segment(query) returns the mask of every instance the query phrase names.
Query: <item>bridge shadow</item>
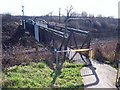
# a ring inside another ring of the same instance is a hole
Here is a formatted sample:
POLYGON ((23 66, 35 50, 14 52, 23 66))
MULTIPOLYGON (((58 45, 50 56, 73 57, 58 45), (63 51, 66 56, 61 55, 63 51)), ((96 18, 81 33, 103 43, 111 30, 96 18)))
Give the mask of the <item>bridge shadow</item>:
POLYGON ((55 74, 52 81, 51 82, 51 86, 54 87, 54 85, 58 76, 60 76, 62 72, 61 71, 64 63, 63 59, 60 65, 59 63, 58 67, 57 65, 56 68, 52 74, 54 74, 55 72, 55 74))
POLYGON ((55 70, 52 74, 56 73, 55 74, 55 76, 54 76, 52 81, 51 82, 51 86, 54 87, 54 85, 58 76, 60 76, 61 72, 61 70, 55 70))
MULTIPOLYGON (((85 89, 86 88, 90 86, 97 85, 99 82, 100 81, 98 76, 95 70, 96 70, 96 68, 92 66, 87 66, 87 68, 89 68, 92 72, 92 74, 83 75, 81 76, 85 77, 89 76, 94 75, 95 79, 95 81, 91 83, 84 85, 85 89)), ((92 77, 91 76, 91 78, 92 78, 92 77)))

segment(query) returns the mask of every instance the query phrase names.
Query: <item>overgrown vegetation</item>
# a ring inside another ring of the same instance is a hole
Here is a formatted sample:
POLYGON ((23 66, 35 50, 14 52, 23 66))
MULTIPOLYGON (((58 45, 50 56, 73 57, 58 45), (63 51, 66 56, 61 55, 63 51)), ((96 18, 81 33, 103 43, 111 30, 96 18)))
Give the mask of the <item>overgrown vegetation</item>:
POLYGON ((97 39, 93 41, 92 41, 91 45, 91 49, 92 47, 94 52, 92 53, 94 54, 93 57, 95 60, 101 61, 108 64, 113 64, 115 61, 115 52, 117 44, 117 38, 108 38, 110 39, 106 38, 108 39, 97 39))
POLYGON ((61 71, 61 74, 56 76, 56 72, 58 71, 54 71, 49 68, 44 62, 39 62, 41 63, 31 63, 28 65, 21 65, 8 68, 7 70, 3 72, 3 88, 82 88, 83 86, 82 78, 80 74, 80 69, 81 69, 83 65, 79 64, 76 64, 65 62, 61 71), (54 84, 53 82, 55 77, 56 77, 54 84))

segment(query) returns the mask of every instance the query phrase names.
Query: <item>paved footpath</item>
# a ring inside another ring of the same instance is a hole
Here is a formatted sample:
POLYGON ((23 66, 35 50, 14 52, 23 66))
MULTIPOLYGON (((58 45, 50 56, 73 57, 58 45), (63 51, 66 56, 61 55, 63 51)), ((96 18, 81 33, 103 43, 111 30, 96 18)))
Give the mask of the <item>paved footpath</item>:
POLYGON ((85 89, 92 88, 114 88, 112 89, 114 90, 114 89, 117 90, 115 86, 115 83, 117 70, 109 65, 97 62, 98 61, 92 60, 92 62, 93 66, 91 66, 83 67, 81 71, 81 74, 83 78, 84 86, 85 84, 85 89))

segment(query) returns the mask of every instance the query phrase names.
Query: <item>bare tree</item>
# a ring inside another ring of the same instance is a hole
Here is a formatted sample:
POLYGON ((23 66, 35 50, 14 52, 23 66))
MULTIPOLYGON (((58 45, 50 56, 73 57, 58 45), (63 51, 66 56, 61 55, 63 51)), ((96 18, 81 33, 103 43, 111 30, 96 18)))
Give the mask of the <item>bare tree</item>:
POLYGON ((94 14, 89 14, 90 19, 91 18, 94 18, 94 14))
POLYGON ((71 13, 70 16, 75 17, 80 17, 80 14, 74 11, 74 12, 71 13))
POLYGON ((73 6, 72 5, 69 7, 67 6, 65 10, 66 10, 67 14, 66 21, 71 15, 71 11, 73 10, 73 6))
POLYGON ((83 17, 87 17, 88 14, 84 11, 81 13, 82 18, 83 17))

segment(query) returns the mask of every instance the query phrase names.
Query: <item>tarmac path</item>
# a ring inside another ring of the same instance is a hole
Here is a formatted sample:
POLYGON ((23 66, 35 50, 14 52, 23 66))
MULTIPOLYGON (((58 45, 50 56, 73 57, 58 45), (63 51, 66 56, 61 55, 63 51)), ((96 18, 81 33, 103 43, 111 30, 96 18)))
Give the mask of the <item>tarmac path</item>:
POLYGON ((116 77, 117 71, 117 70, 109 65, 95 61, 96 60, 93 60, 91 61, 93 66, 91 66, 83 67, 81 71, 81 74, 83 78, 83 82, 86 89, 89 88, 112 88, 114 90, 114 89, 117 90, 115 84, 116 77))

